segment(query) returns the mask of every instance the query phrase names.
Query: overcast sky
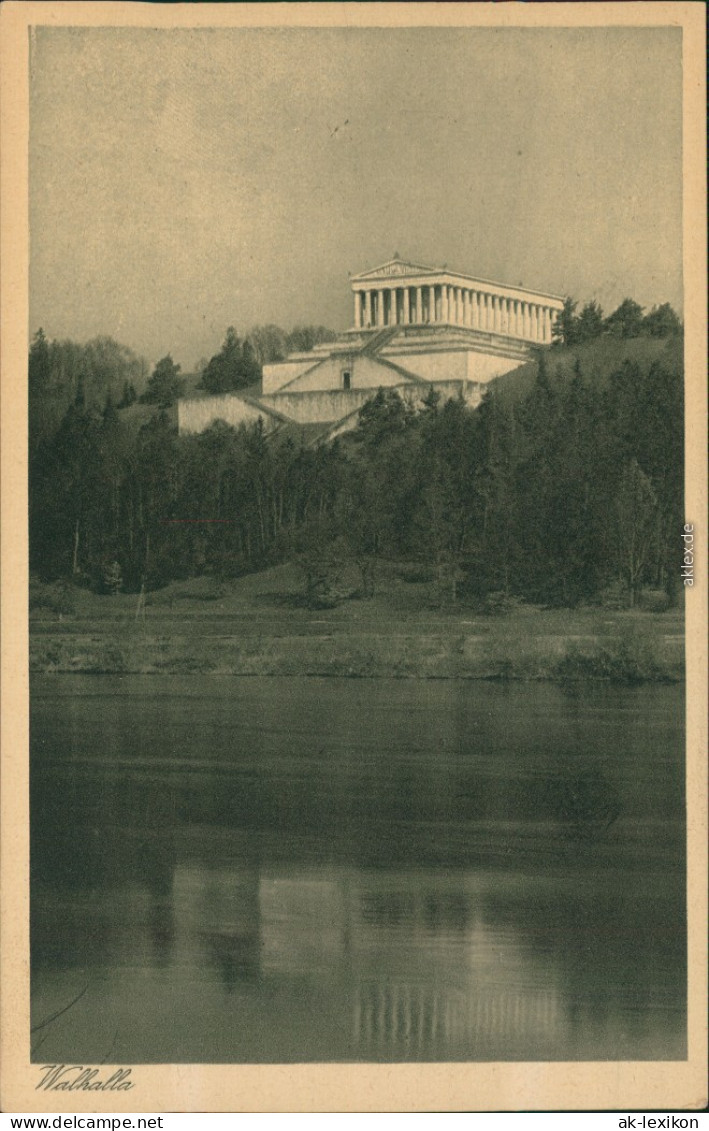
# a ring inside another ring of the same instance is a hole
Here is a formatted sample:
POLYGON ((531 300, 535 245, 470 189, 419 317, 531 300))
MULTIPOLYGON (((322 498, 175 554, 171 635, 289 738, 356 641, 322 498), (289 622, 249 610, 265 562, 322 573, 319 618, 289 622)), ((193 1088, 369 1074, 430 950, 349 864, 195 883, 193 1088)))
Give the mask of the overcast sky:
POLYGON ((628 294, 647 306, 667 300, 681 312, 681 32, 670 29, 370 29, 179 30, 39 28, 31 46, 30 230, 31 236, 30 330, 83 341, 107 333, 154 361, 169 351, 186 368, 217 351, 229 323, 242 333, 255 323, 323 323, 339 330, 352 325, 349 275, 399 255, 495 280, 601 302, 608 313, 628 294))

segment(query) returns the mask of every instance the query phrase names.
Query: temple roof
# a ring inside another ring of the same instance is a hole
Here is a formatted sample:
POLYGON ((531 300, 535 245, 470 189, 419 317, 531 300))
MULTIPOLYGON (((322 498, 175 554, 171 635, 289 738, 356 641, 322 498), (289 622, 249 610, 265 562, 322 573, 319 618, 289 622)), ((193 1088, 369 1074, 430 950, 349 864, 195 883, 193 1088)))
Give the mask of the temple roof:
POLYGON ((445 269, 418 264, 394 258, 384 263, 352 277, 352 281, 366 281, 386 278, 412 275, 419 276, 428 274, 437 275, 441 274, 445 269))

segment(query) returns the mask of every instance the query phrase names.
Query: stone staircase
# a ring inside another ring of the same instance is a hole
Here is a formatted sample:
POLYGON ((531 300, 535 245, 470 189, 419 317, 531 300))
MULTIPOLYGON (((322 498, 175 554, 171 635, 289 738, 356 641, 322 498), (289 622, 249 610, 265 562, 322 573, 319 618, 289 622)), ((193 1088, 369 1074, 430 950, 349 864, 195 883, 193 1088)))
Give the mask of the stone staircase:
POLYGON ((401 326, 396 326, 384 327, 372 336, 368 340, 359 352, 365 356, 372 356, 379 352, 390 340, 400 332, 401 326))

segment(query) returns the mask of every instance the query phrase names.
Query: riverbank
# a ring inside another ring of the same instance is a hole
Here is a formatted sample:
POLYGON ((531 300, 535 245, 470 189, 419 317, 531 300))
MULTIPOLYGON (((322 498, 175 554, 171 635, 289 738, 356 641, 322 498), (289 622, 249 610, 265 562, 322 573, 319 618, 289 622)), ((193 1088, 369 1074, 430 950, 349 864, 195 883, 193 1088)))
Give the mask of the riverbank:
POLYGON ((682 612, 602 609, 548 610, 526 605, 498 615, 484 615, 464 606, 436 608, 424 583, 391 578, 371 599, 348 599, 329 609, 309 610, 298 602, 297 580, 284 567, 220 586, 207 579, 175 584, 139 602, 135 595, 100 596, 77 590, 52 606, 35 601, 30 620, 30 671, 48 673, 114 673, 149 674, 197 672, 250 676, 321 676, 545 680, 568 681, 599 679, 621 683, 676 682, 684 678, 684 628, 682 612))

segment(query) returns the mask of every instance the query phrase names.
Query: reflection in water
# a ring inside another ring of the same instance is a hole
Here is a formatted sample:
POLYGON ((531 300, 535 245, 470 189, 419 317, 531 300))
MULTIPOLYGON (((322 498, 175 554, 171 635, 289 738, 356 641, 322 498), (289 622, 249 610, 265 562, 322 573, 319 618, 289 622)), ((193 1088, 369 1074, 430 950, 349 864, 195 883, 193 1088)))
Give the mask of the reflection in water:
POLYGON ((551 1035, 557 1040, 565 1034, 564 1018, 555 993, 549 989, 532 996, 503 989, 466 995, 460 992, 444 994, 423 987, 400 984, 391 986, 374 984, 361 989, 357 998, 354 1021, 356 1045, 369 1052, 372 1059, 431 1058, 444 1060, 450 1048, 467 1047, 473 1060, 481 1049, 532 1047, 532 1042, 546 1045, 551 1035))
POLYGON ((581 702, 553 688, 502 688, 456 682, 163 679, 63 677, 36 681, 32 698, 32 940, 34 1056, 99 1063, 111 1046, 114 1061, 187 1061, 668 1059, 684 1057, 684 966, 682 704, 677 689, 593 691, 581 702), (84 986, 89 986, 73 1006, 48 1023, 84 986))

